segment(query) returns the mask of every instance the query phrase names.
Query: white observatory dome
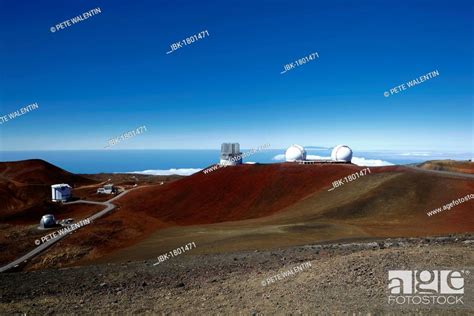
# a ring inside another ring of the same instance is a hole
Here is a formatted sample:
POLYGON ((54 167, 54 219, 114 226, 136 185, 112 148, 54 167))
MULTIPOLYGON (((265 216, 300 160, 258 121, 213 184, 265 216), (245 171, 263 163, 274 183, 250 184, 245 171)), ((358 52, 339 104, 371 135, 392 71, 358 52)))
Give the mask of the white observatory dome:
POLYGON ((42 216, 42 217, 40 221, 40 227, 43 228, 48 228, 55 227, 56 225, 56 221, 54 216, 50 214, 49 214, 42 216))
POLYGON ((294 144, 287 149, 285 153, 285 158, 287 162, 293 162, 299 160, 305 160, 306 158, 306 152, 304 148, 305 147, 299 146, 301 145, 294 144))
POLYGON ((335 161, 340 161, 351 162, 352 158, 352 151, 348 146, 344 145, 339 145, 333 148, 331 155, 331 159, 335 161))

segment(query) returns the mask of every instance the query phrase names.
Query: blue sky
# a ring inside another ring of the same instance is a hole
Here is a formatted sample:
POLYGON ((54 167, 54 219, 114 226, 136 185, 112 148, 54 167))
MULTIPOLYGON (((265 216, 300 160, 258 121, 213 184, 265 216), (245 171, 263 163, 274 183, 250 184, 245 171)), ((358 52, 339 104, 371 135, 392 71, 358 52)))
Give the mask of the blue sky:
POLYGON ((0 125, 0 150, 102 149, 109 139, 145 124, 148 131, 118 145, 116 149, 190 149, 219 148, 222 142, 240 141, 242 147, 250 148, 269 143, 274 148, 284 148, 293 143, 331 147, 341 142, 359 150, 450 150, 473 151, 473 6, 471 1, 191 1, 12 1, 0 0, 0 117, 37 101, 40 108, 0 125), (440 76, 386 98, 383 93, 392 88, 437 69, 440 76), (102 13, 54 33, 49 31, 52 26, 100 6, 102 13), (210 36, 167 55, 170 44, 207 29, 210 36), (317 51, 320 58, 282 75, 283 65, 317 51))

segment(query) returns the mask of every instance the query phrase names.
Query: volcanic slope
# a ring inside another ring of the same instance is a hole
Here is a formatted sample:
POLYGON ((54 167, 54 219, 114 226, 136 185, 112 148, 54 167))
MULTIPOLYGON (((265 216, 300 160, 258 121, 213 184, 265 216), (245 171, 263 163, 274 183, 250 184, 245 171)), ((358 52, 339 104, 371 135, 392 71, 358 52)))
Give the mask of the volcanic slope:
POLYGON ((459 172, 471 174, 474 174, 474 163, 471 161, 466 161, 444 160, 434 160, 432 161, 427 161, 423 163, 418 165, 418 167, 428 170, 433 170, 453 172, 459 172))
MULTIPOLYGON (((263 165, 244 165, 219 169, 207 174, 199 173, 162 186, 150 186, 137 189, 113 203, 120 206, 113 213, 64 241, 70 250, 75 247, 82 247, 81 253, 87 253, 82 263, 98 260, 102 262, 147 259, 195 240, 199 247, 193 252, 204 253, 277 248, 314 242, 344 239, 369 238, 380 236, 418 236, 435 235, 447 232, 465 232, 474 230, 474 224, 469 212, 472 208, 472 200, 462 204, 449 211, 429 217, 425 213, 474 191, 474 184, 472 180, 445 174, 429 173, 398 166, 370 168, 370 173, 329 192, 332 182, 365 168, 349 164, 334 164, 302 165, 283 163, 263 165)), ((62 254, 60 249, 53 250, 46 255, 52 260, 62 254)), ((77 264, 71 261, 64 264, 77 264)))
MULTIPOLYGON (((71 252, 82 253, 89 251, 87 258, 96 258, 108 253, 134 244, 150 235, 155 231, 174 226, 207 224, 256 218, 270 215, 294 203, 315 191, 330 185, 331 181, 362 169, 351 164, 330 167, 278 164, 261 165, 257 164, 224 168, 205 174, 201 172, 165 185, 152 185, 136 189, 114 202, 119 207, 109 215, 63 241, 71 252)), ((42 262, 56 262, 54 258, 62 255, 62 250, 56 248, 44 255, 42 262)), ((38 261, 37 268, 45 266, 38 261)))
MULTIPOLYGON (((269 249, 316 242, 365 238, 409 236, 425 236, 474 231, 473 200, 462 203, 450 210, 428 217, 427 212, 474 192, 474 183, 472 179, 443 174, 433 174, 402 167, 371 167, 371 173, 332 191, 328 191, 332 182, 363 168, 352 165, 312 165, 274 164, 253 166, 246 165, 218 170, 210 174, 198 174, 171 184, 167 187, 158 190, 153 187, 134 192, 120 200, 122 215, 141 213, 160 220, 161 228, 139 243, 104 258, 99 262, 147 259, 193 241, 200 245, 194 253, 213 253, 231 251, 269 249)), ((118 216, 118 212, 110 217, 118 216)))
POLYGON ((144 212, 150 216, 157 218, 172 225, 190 225, 214 223, 263 217, 274 213, 292 204, 313 193, 329 187, 333 181, 358 171, 363 168, 350 164, 342 165, 300 165, 284 163, 280 164, 271 164, 241 165, 233 167, 222 168, 207 174, 199 173, 168 185, 158 190, 154 186, 130 193, 117 203, 125 209, 135 212, 144 212))
POLYGON ((67 183, 73 187, 97 183, 95 181, 81 176, 70 173, 47 162, 42 160, 35 159, 13 162, 0 162, 0 220, 5 223, 11 216, 16 217, 21 213, 25 212, 29 213, 28 209, 37 208, 41 214, 44 207, 44 201, 50 199, 51 193, 50 185, 57 183, 67 183))

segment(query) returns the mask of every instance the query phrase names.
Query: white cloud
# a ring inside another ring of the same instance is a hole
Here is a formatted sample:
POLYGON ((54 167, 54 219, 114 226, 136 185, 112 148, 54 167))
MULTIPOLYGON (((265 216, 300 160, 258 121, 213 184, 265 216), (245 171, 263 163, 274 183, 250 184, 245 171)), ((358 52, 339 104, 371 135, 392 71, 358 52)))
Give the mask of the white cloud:
POLYGON ((173 169, 163 170, 147 170, 141 171, 127 172, 133 174, 156 175, 176 175, 187 176, 193 174, 202 170, 203 169, 193 168, 182 168, 178 169, 172 168, 173 169))
POLYGON ((406 153, 398 154, 401 156, 430 156, 431 153, 429 152, 408 152, 410 153, 406 153))
POLYGON ((375 159, 367 159, 360 157, 353 157, 351 162, 359 166, 384 166, 393 165, 395 164, 386 161, 375 159))
POLYGON ((331 160, 331 157, 327 156, 329 157, 314 155, 307 155, 306 158, 308 160, 331 160))
POLYGON ((275 156, 271 159, 274 160, 281 161, 285 160, 285 154, 279 154, 275 156))

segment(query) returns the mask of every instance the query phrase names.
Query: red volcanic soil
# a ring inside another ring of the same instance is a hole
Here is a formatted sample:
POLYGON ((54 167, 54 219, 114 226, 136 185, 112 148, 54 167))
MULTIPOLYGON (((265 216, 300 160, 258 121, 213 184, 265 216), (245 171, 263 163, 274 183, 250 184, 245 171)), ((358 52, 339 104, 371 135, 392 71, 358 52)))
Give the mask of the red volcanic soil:
MULTIPOLYGON (((110 180, 120 187, 125 189, 150 183, 165 183, 181 178, 180 176, 161 176, 118 174, 101 174, 86 176, 72 174, 51 164, 41 160, 27 160, 15 162, 0 162, 0 249, 5 250, 0 253, 0 263, 5 263, 31 249, 35 246, 33 242, 40 235, 45 233, 36 229, 42 216, 46 214, 53 214, 59 220, 73 217, 76 221, 87 217, 105 208, 101 205, 80 204, 66 205, 51 202, 51 184, 60 183, 67 183, 73 187, 73 195, 75 199, 79 198, 87 200, 100 201, 111 199, 114 195, 98 195, 96 191, 97 187, 110 180)), ((102 227, 100 223, 94 223, 93 230, 98 229, 97 234, 93 235, 88 234, 86 241, 80 240, 73 246, 81 247, 83 243, 110 241, 114 236, 122 233, 126 224, 132 224, 127 229, 126 237, 137 238, 145 233, 152 233, 147 230, 147 224, 144 228, 140 227, 143 223, 154 223, 156 228, 157 220, 135 216, 131 219, 127 216, 113 222, 108 222, 102 227)), ((69 260, 74 261, 72 257, 68 255, 69 260)), ((92 246, 83 251, 91 250, 92 246)), ((67 239, 74 240, 73 236, 67 239)), ((60 263, 64 261, 57 259, 60 263)))
MULTIPOLYGON (((36 247, 34 241, 48 234, 58 230, 60 227, 55 228, 48 230, 41 230, 37 229, 41 217, 44 213, 33 210, 35 209, 28 210, 24 212, 16 214, 7 220, 2 220, 2 224, 0 224, 0 250, 0 265, 6 264, 32 250, 36 247)), ((104 208, 102 205, 80 204, 74 204, 72 205, 62 205, 64 206, 55 205, 56 208, 49 210, 49 213, 54 214, 57 220, 69 218, 74 218, 76 222, 91 215, 96 213, 104 208)))
POLYGON ((90 185, 96 183, 95 181, 81 176, 70 173, 49 163, 42 160, 35 159, 13 162, 0 162, 0 220, 5 219, 10 216, 36 206, 41 209, 44 209, 43 202, 51 199, 51 192, 50 185, 57 183, 66 183, 74 187, 85 185, 90 185))
POLYGON ((33 260, 33 267, 58 266, 93 260, 133 245, 139 252, 146 248, 146 254, 127 254, 120 257, 132 259, 142 256, 153 256, 155 251, 167 248, 181 238, 199 241, 200 245, 208 243, 210 247, 201 246, 202 251, 223 249, 252 247, 256 249, 303 244, 324 240, 386 236, 425 236, 438 234, 474 231, 474 221, 472 217, 472 200, 430 217, 425 213, 472 192, 474 188, 474 181, 463 176, 415 170, 400 166, 370 167, 371 173, 332 191, 328 191, 335 181, 366 168, 350 164, 327 164, 301 165, 289 163, 268 164, 242 165, 218 169, 207 174, 201 172, 165 185, 151 185, 133 190, 112 203, 118 206, 112 213, 80 230, 51 249, 41 261, 33 260), (67 249, 70 260, 57 259, 66 256, 63 249, 67 249), (198 231, 192 231, 195 225, 201 225, 198 231), (144 248, 136 247, 144 244, 149 245, 144 248))
POLYGON ((27 160, 11 162, 0 162, 0 177, 14 182, 32 185, 49 185, 57 183, 67 183, 71 185, 73 184, 77 186, 96 183, 95 181, 66 171, 47 162, 39 159, 34 159, 30 160, 27 160))
POLYGON ((106 207, 101 205, 81 204, 76 204, 64 205, 50 202, 46 202, 23 210, 9 215, 0 215, 0 222, 15 225, 26 225, 39 224, 40 219, 45 214, 53 214, 57 220, 69 218, 80 219, 90 216, 106 207))
MULTIPOLYGON (((86 246, 95 248, 94 253, 85 259, 92 260, 110 252, 136 244, 148 246, 124 252, 124 256, 117 252, 117 256, 131 258, 147 256, 138 252, 165 248, 181 237, 191 240, 202 237, 200 244, 210 242, 213 249, 243 248, 250 244, 256 249, 334 239, 385 236, 426 236, 447 233, 474 231, 474 222, 469 217, 473 201, 467 202, 448 212, 429 217, 425 213, 473 191, 474 184, 472 180, 421 172, 398 166, 376 167, 370 168, 371 173, 330 192, 332 182, 365 168, 349 164, 332 164, 302 165, 283 163, 263 165, 242 165, 220 169, 207 174, 199 173, 163 186, 151 186, 135 190, 114 202, 121 207, 101 221, 101 227, 91 227, 94 238, 106 229, 114 236, 113 243, 105 239, 87 242, 86 246), (206 229, 201 225, 198 234, 193 233, 191 225, 214 224, 206 229), (182 226, 178 229, 161 234, 164 228, 182 226), (213 233, 213 227, 217 231, 228 233, 213 233), (117 234, 119 227, 124 228, 117 234), (222 222, 234 223, 228 225, 222 222)), ((69 245, 88 239, 88 233, 82 230, 69 245)))
MULTIPOLYGON (((157 230, 172 226, 207 224, 264 217, 275 213, 316 192, 330 188, 332 182, 365 168, 350 164, 300 165, 289 163, 270 164, 242 165, 219 169, 208 174, 200 173, 163 185, 152 185, 134 190, 112 203, 118 206, 111 214, 62 242, 69 247, 80 245, 87 248, 94 247, 93 251, 88 258, 96 258, 118 249, 130 246, 145 238, 157 230)), ((398 167, 385 167, 371 172, 390 172, 398 170, 398 167)))
MULTIPOLYGON (((220 169, 207 174, 199 173, 162 187, 148 187, 131 193, 116 202, 130 214, 143 213, 174 225, 187 225, 204 224, 256 218, 270 215, 288 206, 317 191, 331 187, 331 182, 364 168, 349 164, 336 164, 300 165, 290 163, 270 164, 242 165, 220 169)), ((388 167, 384 169, 380 168, 377 172, 396 170, 398 167, 388 167)))

